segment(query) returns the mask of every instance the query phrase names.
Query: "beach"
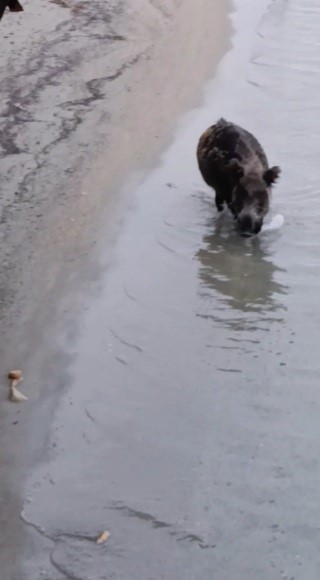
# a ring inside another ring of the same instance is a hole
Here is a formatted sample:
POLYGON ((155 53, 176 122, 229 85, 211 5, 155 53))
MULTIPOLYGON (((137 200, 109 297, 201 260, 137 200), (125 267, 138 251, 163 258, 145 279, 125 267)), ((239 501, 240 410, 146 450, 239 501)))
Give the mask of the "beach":
POLYGON ((5 110, 2 145, 8 153, 1 156, 4 211, 1 251, 9 254, 3 271, 1 365, 3 376, 0 422, 1 569, 4 580, 149 580, 318 580, 320 563, 318 551, 319 439, 319 228, 320 216, 318 155, 319 147, 319 7, 316 0, 235 0, 231 3, 151 2, 93 4, 77 11, 50 4, 50 19, 42 8, 32 15, 30 1, 21 15, 5 15, 0 26, 28 26, 33 35, 24 36, 25 55, 8 40, 5 110), (262 233, 250 239, 240 237, 228 209, 217 215, 213 192, 204 182, 197 167, 196 148, 201 133, 221 117, 246 128, 260 141, 270 164, 281 168, 262 233), (25 380, 18 386, 29 400, 19 403, 9 402, 7 372, 20 368, 25 380))
POLYGON ((67 251, 70 260, 85 252, 92 225, 107 202, 111 203, 117 187, 128 173, 154 162, 155 156, 168 141, 177 115, 192 105, 199 96, 201 85, 212 74, 229 41, 226 4, 221 1, 212 4, 205 0, 198 3, 173 1, 105 2, 97 0, 86 5, 82 2, 66 2, 70 9, 54 3, 42 2, 37 6, 28 1, 22 14, 6 13, 3 19, 1 101, 0 107, 2 142, 0 168, 2 177, 1 192, 1 311, 4 324, 12 324, 11 316, 20 315, 19 326, 34 315, 28 311, 32 303, 43 299, 55 282, 67 251))
MULTIPOLYGON (((22 522, 20 515, 25 499, 24 485, 26 474, 45 452, 51 415, 63 390, 64 379, 56 385, 47 380, 50 372, 46 362, 62 318, 77 316, 80 296, 87 284, 94 284, 98 276, 96 253, 99 246, 112 248, 131 200, 129 192, 120 192, 120 186, 132 172, 146 171, 169 142, 179 115, 201 100, 201 90, 205 81, 213 75, 220 59, 230 45, 231 28, 227 16, 229 5, 222 1, 212 3, 207 0, 196 2, 142 0, 130 2, 96 0, 91 2, 25 2, 23 14, 6 12, 1 22, 1 97, 0 102, 1 144, 0 150, 1 192, 0 200, 1 230, 0 258, 1 264, 0 300, 2 341, 0 351, 3 380, 1 415, 1 514, 2 528, 0 548, 2 574, 5 579, 42 578, 40 563, 48 554, 41 544, 47 541, 22 522), (15 366, 23 368, 30 404, 16 407, 9 402, 6 373, 15 366), (47 377, 42 384, 40 365, 47 377), (74 284, 79 284, 79 294, 74 295, 74 284), (63 305, 67 296, 68 314, 63 305), (31 433, 37 423, 37 434, 31 433), (33 376, 30 382, 29 365, 33 376)), ((51 571, 46 577, 51 580, 60 580, 59 573, 51 571)))

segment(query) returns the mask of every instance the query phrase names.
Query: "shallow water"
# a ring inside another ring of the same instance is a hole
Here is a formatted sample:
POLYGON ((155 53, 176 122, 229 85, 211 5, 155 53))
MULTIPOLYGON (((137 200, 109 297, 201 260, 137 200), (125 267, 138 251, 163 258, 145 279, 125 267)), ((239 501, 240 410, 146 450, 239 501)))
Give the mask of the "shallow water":
POLYGON ((133 201, 115 248, 112 263, 99 287, 99 294, 83 316, 78 337, 69 336, 71 383, 53 421, 50 459, 30 476, 23 518, 55 541, 50 562, 67 577, 94 580, 98 578, 240 580, 318 580, 320 571, 318 502, 320 481, 319 452, 320 427, 319 378, 320 311, 318 307, 320 198, 319 193, 319 130, 318 99, 320 80, 319 32, 320 8, 316 0, 239 1, 232 17, 236 30, 233 49, 224 59, 216 78, 205 89, 205 103, 186 117, 178 128, 176 139, 157 168, 149 172, 132 194, 133 201), (196 165, 195 148, 200 133, 221 115, 248 128, 261 140, 272 164, 279 164, 283 172, 274 194, 270 219, 279 212, 286 218, 283 227, 247 241, 238 237, 227 213, 217 218, 212 194, 202 181, 196 165), (91 539, 104 528, 112 533, 106 545, 98 548, 91 539))

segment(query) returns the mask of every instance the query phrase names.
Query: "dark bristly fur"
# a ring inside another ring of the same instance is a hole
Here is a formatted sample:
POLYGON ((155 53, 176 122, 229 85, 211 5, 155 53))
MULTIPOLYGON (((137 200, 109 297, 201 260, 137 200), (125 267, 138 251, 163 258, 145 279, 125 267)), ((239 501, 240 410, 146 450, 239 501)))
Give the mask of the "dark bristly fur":
POLYGON ((260 144, 254 136, 244 129, 221 118, 217 123, 206 130, 200 138, 197 150, 199 168, 205 182, 215 190, 216 196, 215 200, 218 211, 222 211, 225 202, 237 220, 241 234, 245 236, 256 235, 261 229, 264 217, 268 211, 271 192, 271 187, 280 174, 280 167, 269 167, 267 158, 260 144))

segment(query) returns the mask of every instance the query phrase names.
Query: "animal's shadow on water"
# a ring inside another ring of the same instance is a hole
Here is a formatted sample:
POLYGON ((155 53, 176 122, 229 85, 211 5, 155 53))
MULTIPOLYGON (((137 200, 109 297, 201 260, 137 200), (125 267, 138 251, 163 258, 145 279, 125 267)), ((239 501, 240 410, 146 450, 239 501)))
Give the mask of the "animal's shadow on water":
POLYGON ((271 322, 281 322, 283 313, 286 309, 284 297, 288 289, 276 278, 283 274, 285 270, 275 265, 270 247, 270 237, 263 234, 247 240, 239 236, 232 219, 227 212, 216 218, 212 218, 206 227, 208 233, 204 234, 202 247, 194 254, 200 264, 198 273, 200 285, 198 294, 201 299, 200 312, 196 314, 202 318, 209 318, 218 323, 236 330, 255 330, 259 327, 268 330, 271 322))

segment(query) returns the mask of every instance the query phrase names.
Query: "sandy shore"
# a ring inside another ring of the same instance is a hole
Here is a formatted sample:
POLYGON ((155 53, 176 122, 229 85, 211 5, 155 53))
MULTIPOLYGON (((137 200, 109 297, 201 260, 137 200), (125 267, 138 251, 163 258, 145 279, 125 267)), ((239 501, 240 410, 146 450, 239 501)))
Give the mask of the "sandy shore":
MULTIPOLYGON (((0 545, 1 577, 5 580, 181 580, 318 580, 320 567, 317 540, 319 529, 319 339, 320 319, 318 297, 320 199, 318 162, 320 66, 317 51, 319 40, 319 6, 315 0, 276 1, 234 0, 232 48, 206 86, 200 105, 182 117, 171 140, 170 133, 179 112, 197 99, 199 84, 188 88, 166 121, 155 121, 170 109, 161 102, 174 63, 176 36, 192 38, 200 9, 184 2, 167 20, 151 8, 142 38, 139 13, 130 19, 130 37, 147 40, 146 54, 116 77, 93 67, 87 81, 107 74, 114 79, 94 88, 95 100, 78 104, 79 94, 64 95, 60 85, 44 86, 57 95, 50 103, 73 102, 62 113, 83 121, 51 148, 27 187, 43 200, 38 233, 24 220, 32 203, 20 193, 17 213, 15 273, 23 283, 12 304, 22 311, 12 315, 13 325, 1 336, 7 350, 1 368, 21 366, 25 380, 21 388, 30 400, 18 406, 6 401, 8 386, 3 383, 0 423, 0 545), (284 227, 249 240, 239 238, 229 212, 217 217, 212 192, 201 179, 193 150, 201 130, 221 114, 252 131, 263 145, 270 163, 281 166, 282 175, 274 190, 269 218, 280 213, 285 217, 284 227), (126 179, 126 171, 147 167, 143 175, 126 179), (111 534, 101 546, 94 541, 104 529, 111 534), (21 259, 34 247, 32 262, 21 259), (157 76, 160 94, 154 105, 157 76), (156 21, 159 34, 153 42, 156 21)), ((184 53, 185 73, 177 76, 179 90, 204 59, 211 72, 214 43, 199 50, 198 60, 184 53)), ((60 107, 48 104, 47 117, 38 102, 36 110, 60 128, 60 107)), ((111 40, 107 51, 127 41, 111 40)), ((87 65, 81 59, 74 66, 83 72, 87 65)), ((29 139, 36 123, 29 121, 29 139)), ((47 37, 47 52, 55 52, 47 37)), ((13 274, 5 279, 13 289, 13 274)), ((73 57, 70 46, 62 52, 73 57)), ((57 80, 66 78, 61 68, 57 80)))
POLYGON ((70 3, 79 10, 70 10, 48 1, 36 8, 30 1, 21 15, 6 13, 2 23, 3 37, 1 60, 2 71, 0 112, 1 116, 1 236, 0 257, 2 265, 0 297, 2 320, 12 324, 19 313, 19 327, 32 317, 32 303, 44 299, 56 280, 62 264, 85 251, 82 245, 88 238, 84 231, 108 203, 117 184, 131 169, 150 162, 169 136, 172 124, 180 112, 193 103, 203 82, 212 74, 219 59, 228 44, 226 7, 223 1, 212 3, 206 0, 195 2, 140 0, 136 2, 105 2, 99 0, 88 3, 70 3))
MULTIPOLYGON (((40 348, 53 332, 57 304, 68 286, 68 281, 75 279, 94 247, 111 241, 120 224, 130 196, 119 197, 117 188, 130 172, 143 169, 156 161, 157 155, 169 141, 176 120, 181 112, 199 101, 204 82, 214 74, 217 63, 229 45, 230 33, 226 2, 206 0, 162 0, 111 1, 98 0, 88 3, 70 1, 70 9, 48 2, 25 2, 22 15, 6 13, 2 21, 0 122, 1 126, 0 156, 1 188, 0 204, 1 226, 0 258, 1 262, 0 299, 2 337, 0 352, 2 373, 19 365, 25 370, 33 359, 41 356, 40 348), (99 227, 101 214, 110 216, 108 232, 99 227)), ((3 380, 1 418, 1 517, 6 529, 0 540, 0 555, 3 578, 19 578, 18 563, 23 534, 20 517, 24 475, 32 463, 39 458, 47 428, 44 411, 36 402, 40 394, 35 386, 32 406, 23 406, 14 438, 10 435, 16 409, 6 402, 8 388, 3 380), (28 439, 27 424, 36 420, 38 425, 37 441, 28 439)), ((95 273, 87 270, 89 279, 95 273)))

